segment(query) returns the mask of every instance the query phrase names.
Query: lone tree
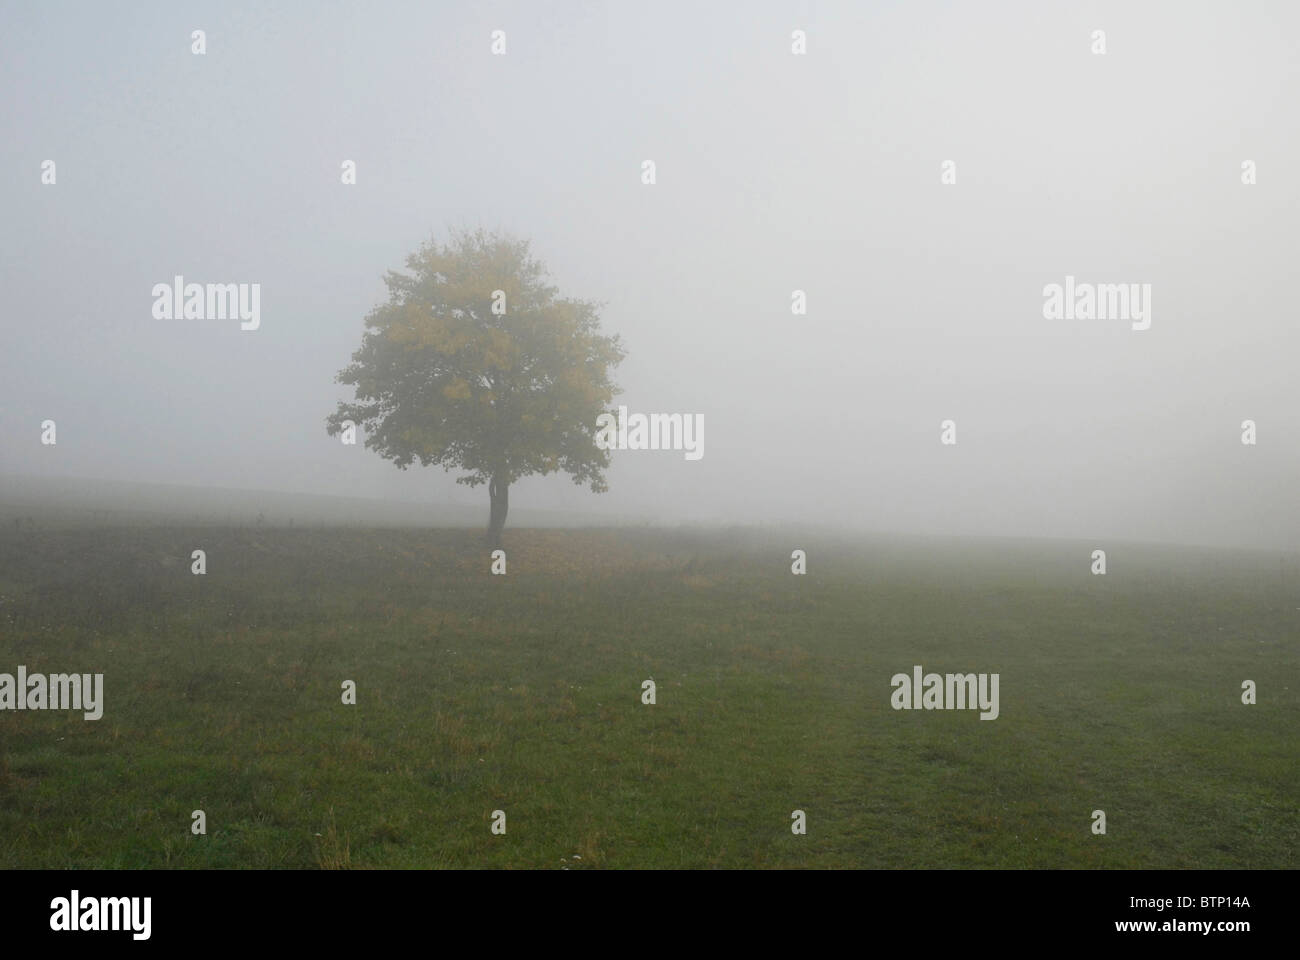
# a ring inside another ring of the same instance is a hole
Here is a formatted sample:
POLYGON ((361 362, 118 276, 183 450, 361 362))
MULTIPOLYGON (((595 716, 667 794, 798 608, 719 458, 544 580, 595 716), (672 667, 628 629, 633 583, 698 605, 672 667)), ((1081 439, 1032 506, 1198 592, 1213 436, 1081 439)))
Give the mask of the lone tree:
POLYGON ((596 493, 608 490, 603 473, 610 453, 595 446, 596 420, 619 391, 609 375, 625 355, 618 337, 600 335, 596 303, 560 297, 546 281, 546 268, 529 254, 529 242, 481 231, 453 232, 446 246, 431 241, 407 259, 409 275, 390 270, 385 277, 390 299, 368 313, 362 344, 335 382, 355 386, 356 402, 343 403, 326 419, 329 435, 338 435, 351 423, 364 429, 366 446, 405 470, 413 461, 466 472, 456 482, 473 486, 487 483, 490 500, 487 542, 498 546, 507 515, 509 487, 523 476, 564 471, 596 493))

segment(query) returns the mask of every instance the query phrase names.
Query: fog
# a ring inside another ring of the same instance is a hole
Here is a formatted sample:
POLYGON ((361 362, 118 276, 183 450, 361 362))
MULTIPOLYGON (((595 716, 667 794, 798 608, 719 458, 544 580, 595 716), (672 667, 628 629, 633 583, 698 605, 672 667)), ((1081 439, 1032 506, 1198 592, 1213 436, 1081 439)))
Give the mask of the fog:
POLYGON ((621 336, 629 355, 615 374, 629 411, 699 414, 707 426, 700 460, 675 451, 616 451, 602 496, 555 476, 524 480, 511 491, 511 510, 558 510, 677 523, 815 523, 862 531, 1168 541, 1294 549, 1300 542, 1300 388, 1294 291, 1299 191, 1300 7, 1292 3, 1208 4, 879 3, 417 3, 5 4, 0 9, 0 291, 0 475, 170 484, 465 504, 487 516, 487 492, 455 486, 456 473, 394 465, 326 434, 325 419, 350 392, 333 381, 360 343, 365 313, 387 297, 382 277, 427 240, 459 227, 501 229, 529 239, 563 294, 602 302, 603 331, 621 336), (150 288, 180 275, 197 283, 260 283, 260 328, 229 320, 156 320, 150 288), (1044 319, 1044 286, 1077 282, 1151 285, 1149 330, 1120 319, 1044 319), (792 30, 806 30, 807 54, 791 54, 792 30), (57 445, 41 444, 43 420, 57 422, 57 445), (339 182, 343 161, 356 162, 356 185, 339 182), (807 314, 791 313, 793 290, 806 291, 807 314), (505 31, 506 55, 491 53, 492 31, 505 31), (1257 443, 1242 444, 1242 421, 1256 422, 1257 443), (940 443, 943 420, 955 422, 956 444, 940 443), (42 184, 43 161, 56 161, 57 183, 42 184), (206 31, 206 54, 190 52, 196 29, 206 31), (1255 163, 1257 183, 1243 184, 1243 161, 1255 163), (656 183, 642 183, 644 160, 655 162, 656 183))

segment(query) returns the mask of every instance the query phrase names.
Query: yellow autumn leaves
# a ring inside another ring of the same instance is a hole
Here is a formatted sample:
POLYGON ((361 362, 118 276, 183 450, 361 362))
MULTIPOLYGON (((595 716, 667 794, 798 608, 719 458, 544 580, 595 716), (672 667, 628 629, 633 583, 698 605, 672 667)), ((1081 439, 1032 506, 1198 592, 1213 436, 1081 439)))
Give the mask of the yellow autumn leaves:
POLYGON ((409 304, 403 308, 400 316, 386 328, 387 338, 394 345, 409 349, 430 348, 440 355, 458 357, 473 367, 488 370, 510 371, 515 365, 519 356, 519 347, 508 331, 495 328, 483 328, 467 317, 450 317, 437 315, 426 307, 409 304))
POLYGON ((451 382, 443 386, 442 393, 447 399, 456 400, 469 399, 471 395, 469 383, 463 379, 459 378, 454 378, 451 382))

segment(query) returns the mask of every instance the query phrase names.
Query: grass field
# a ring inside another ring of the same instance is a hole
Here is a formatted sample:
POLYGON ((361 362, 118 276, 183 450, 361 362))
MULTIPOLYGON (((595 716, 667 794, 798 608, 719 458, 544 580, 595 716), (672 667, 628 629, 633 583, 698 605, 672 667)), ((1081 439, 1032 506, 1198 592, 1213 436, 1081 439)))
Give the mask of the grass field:
POLYGON ((776 531, 507 530, 508 574, 494 577, 476 531, 183 526, 49 526, 17 519, 0 531, 0 672, 103 672, 105 716, 91 723, 76 712, 0 712, 0 868, 675 867, 1296 868, 1300 779, 1300 571, 1296 557, 1119 544, 816 538, 776 531), (1000 717, 982 722, 974 711, 893 711, 889 678, 917 664, 929 671, 1000 673, 1000 717), (1108 549, 1108 575, 1089 574, 1094 547, 1108 549), (790 551, 808 551, 808 575, 790 574, 790 551), (190 552, 207 551, 207 575, 190 574, 190 552), (1244 679, 1258 683, 1258 705, 1240 703, 1244 679), (792 810, 807 812, 807 835, 791 834, 792 810), (207 835, 190 834, 193 810, 206 811, 207 835), (657 704, 641 704, 641 682, 656 680, 657 704), (1092 835, 1092 810, 1106 811, 1107 835, 1092 835), (342 681, 356 681, 357 705, 341 703, 342 681), (494 809, 507 813, 505 836, 489 831, 494 809))

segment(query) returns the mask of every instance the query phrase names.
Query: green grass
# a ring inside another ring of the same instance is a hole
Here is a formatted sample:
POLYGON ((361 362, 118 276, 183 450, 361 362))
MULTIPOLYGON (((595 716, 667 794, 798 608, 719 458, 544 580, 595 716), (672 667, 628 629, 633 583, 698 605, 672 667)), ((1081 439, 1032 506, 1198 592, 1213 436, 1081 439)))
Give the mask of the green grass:
POLYGON ((97 723, 70 712, 0 712, 0 868, 630 867, 1295 868, 1299 857, 1300 584, 1293 557, 1107 543, 1109 575, 1089 575, 1091 544, 811 538, 774 532, 507 531, 508 575, 489 576, 487 552, 472 531, 47 526, 10 522, 0 534, 0 672, 104 672, 106 711, 97 723), (892 711, 889 678, 920 663, 929 671, 1000 673, 1001 717, 989 723, 972 711, 892 711), (790 575, 790 550, 808 550, 808 576, 790 575), (207 576, 190 575, 192 549, 207 550, 207 576), (1241 680, 1258 682, 1259 704, 1240 704, 1241 680), (791 810, 807 811, 808 835, 791 835, 791 810), (206 811, 208 835, 189 833, 192 810, 206 811), (489 832, 492 810, 507 811, 507 835, 489 832), (1108 835, 1091 834, 1091 811, 1105 809, 1108 835), (657 705, 639 702, 644 679, 657 681, 657 705), (358 705, 341 704, 342 681, 357 682, 358 705))

